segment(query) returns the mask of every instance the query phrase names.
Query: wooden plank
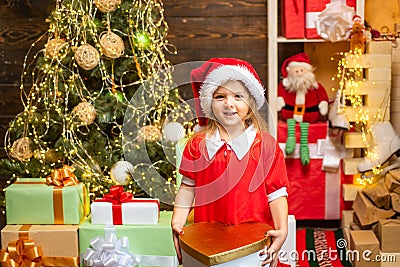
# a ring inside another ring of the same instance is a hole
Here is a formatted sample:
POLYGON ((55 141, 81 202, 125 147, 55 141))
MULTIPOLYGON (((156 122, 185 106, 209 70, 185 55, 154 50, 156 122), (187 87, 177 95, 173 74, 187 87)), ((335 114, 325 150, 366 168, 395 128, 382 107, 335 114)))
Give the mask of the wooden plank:
MULTIPOLYGON (((31 45, 44 33, 48 30, 48 26, 43 19, 28 19, 6 20, 0 19, 0 80, 2 84, 20 84, 20 77, 22 70, 24 59, 31 45)), ((47 40, 43 39, 33 48, 28 61, 32 60, 33 56, 38 50, 43 49, 44 45, 47 40)))
MULTIPOLYGON (((364 187, 360 185, 348 184, 343 184, 342 189, 342 194, 344 201, 354 201, 356 197, 358 191, 361 191, 363 188, 364 187)), ((353 211, 351 211, 351 219, 350 216, 347 218, 349 224, 351 220, 352 222, 353 216, 353 211)))
POLYGON ((392 53, 392 62, 400 62, 400 48, 396 47, 398 48, 393 48, 392 53))
POLYGON ((222 50, 179 50, 177 54, 175 55, 168 54, 166 57, 170 60, 172 64, 177 64, 186 62, 197 61, 205 61, 213 57, 230 57, 239 58, 247 61, 253 65, 259 75, 261 79, 265 85, 267 78, 267 64, 266 66, 267 59, 267 55, 264 50, 254 50, 250 49, 246 50, 229 50, 226 49, 222 50))
POLYGON ((364 133, 358 132, 345 132, 343 138, 343 144, 345 148, 366 148, 370 140, 367 140, 370 138, 365 137, 365 139, 364 141, 363 134, 364 133))
POLYGON ((381 120, 386 121, 390 120, 390 106, 383 110, 377 108, 359 107, 356 108, 348 107, 345 108, 345 113, 350 123, 351 122, 355 122, 359 121, 362 116, 368 115, 369 117, 369 121, 374 121, 374 118, 380 116, 378 117, 383 117, 381 120))
POLYGON ((366 52, 369 54, 391 54, 392 52, 392 41, 368 41, 366 47, 366 52))
POLYGON ((6 1, 2 0, 0 3, 0 18, 5 19, 20 19, 38 17, 45 18, 55 6, 55 0, 28 0, 30 1, 24 0, 16 0, 6 1))
POLYGON ((391 68, 371 68, 366 70, 366 79, 370 81, 390 81, 391 79, 391 68))
POLYGON ((368 81, 354 82, 346 81, 345 84, 345 88, 347 93, 362 95, 367 95, 371 93, 378 92, 387 91, 392 89, 390 80, 388 81, 368 81))
POLYGON ((188 0, 170 0, 168 1, 164 1, 165 13, 167 19, 170 17, 175 17, 188 16, 193 17, 197 16, 200 17, 223 16, 267 16, 267 2, 259 0, 251 0, 241 1, 237 0, 229 1, 201 0, 194 1, 188 0))
POLYGON ((346 158, 344 159, 343 160, 343 170, 345 175, 351 175, 358 174, 357 166, 363 161, 363 158, 346 158))
POLYGON ((391 58, 391 54, 364 54, 359 56, 355 56, 350 54, 346 57, 346 62, 345 67, 348 68, 390 68, 392 63, 391 58))
POLYGON ((19 86, 11 85, 4 85, 0 84, 0 115, 3 116, 13 116, 23 111, 23 106, 20 97, 20 90, 19 86))
POLYGON ((9 122, 14 118, 8 117, 10 118, 1 117, 0 115, 0 158, 2 158, 6 156, 6 154, 4 148, 4 138, 8 128, 9 124, 9 122))
POLYGON ((200 48, 205 50, 226 49, 263 49, 265 50, 267 46, 267 24, 266 19, 260 19, 256 17, 219 17, 213 18, 211 23, 210 18, 200 17, 187 17, 185 18, 172 18, 168 20, 169 28, 168 38, 170 43, 176 46, 178 51, 186 49, 200 48))

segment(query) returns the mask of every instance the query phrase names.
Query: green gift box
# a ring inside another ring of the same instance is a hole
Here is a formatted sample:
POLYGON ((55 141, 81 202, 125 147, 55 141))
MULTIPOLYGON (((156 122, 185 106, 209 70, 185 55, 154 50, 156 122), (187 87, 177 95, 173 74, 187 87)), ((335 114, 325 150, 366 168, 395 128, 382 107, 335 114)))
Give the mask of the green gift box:
MULTIPOLYGON (((171 220, 172 212, 165 211, 161 211, 158 224, 154 225, 114 225, 117 238, 128 237, 129 241, 130 253, 139 258, 140 262, 138 266, 143 267, 174 267, 178 266, 177 258, 172 239, 171 220)), ((83 262, 88 248, 91 248, 91 240, 97 237, 105 237, 105 230, 106 225, 96 224, 97 225, 91 224, 89 219, 87 219, 79 226, 79 245, 81 262, 81 266, 85 266, 83 262)))
POLYGON ((7 224, 78 224, 83 221, 85 215, 84 208, 86 204, 86 192, 82 183, 70 186, 54 186, 46 184, 46 179, 42 178, 22 178, 5 189, 6 205, 6 214, 7 224))

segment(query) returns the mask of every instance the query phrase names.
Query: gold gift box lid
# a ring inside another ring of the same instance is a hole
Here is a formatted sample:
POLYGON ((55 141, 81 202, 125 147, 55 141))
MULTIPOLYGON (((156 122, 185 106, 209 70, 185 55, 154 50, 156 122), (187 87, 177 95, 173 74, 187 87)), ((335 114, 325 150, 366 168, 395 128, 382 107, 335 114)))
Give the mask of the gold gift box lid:
POLYGON ((261 250, 270 245, 272 237, 266 236, 266 231, 273 229, 270 225, 263 223, 245 223, 234 225, 229 225, 213 222, 203 222, 192 224, 183 228, 184 234, 180 236, 180 243, 181 247, 185 252, 198 261, 208 266, 211 266, 231 261, 251 254, 261 250))

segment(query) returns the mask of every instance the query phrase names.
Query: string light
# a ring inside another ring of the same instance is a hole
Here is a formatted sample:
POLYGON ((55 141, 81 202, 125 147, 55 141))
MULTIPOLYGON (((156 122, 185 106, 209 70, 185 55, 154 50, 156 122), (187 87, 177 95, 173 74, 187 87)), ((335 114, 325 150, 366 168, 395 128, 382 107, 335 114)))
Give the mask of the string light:
MULTIPOLYGON (((348 115, 354 123, 350 125, 351 129, 361 132, 364 145, 364 156, 372 162, 379 162, 379 158, 375 146, 371 145, 371 135, 370 125, 382 118, 382 110, 379 108, 375 114, 370 114, 370 110, 365 107, 365 99, 363 95, 363 87, 366 80, 364 74, 371 70, 363 68, 362 64, 363 55, 360 49, 355 51, 343 52, 339 53, 340 58, 338 62, 337 74, 331 80, 339 80, 339 89, 344 98, 345 105, 341 111, 348 115)), ((382 172, 382 166, 378 163, 369 174, 356 175, 354 179, 354 183, 359 185, 366 186, 373 184, 379 179, 382 172)), ((331 58, 331 60, 335 60, 335 58, 331 58)))

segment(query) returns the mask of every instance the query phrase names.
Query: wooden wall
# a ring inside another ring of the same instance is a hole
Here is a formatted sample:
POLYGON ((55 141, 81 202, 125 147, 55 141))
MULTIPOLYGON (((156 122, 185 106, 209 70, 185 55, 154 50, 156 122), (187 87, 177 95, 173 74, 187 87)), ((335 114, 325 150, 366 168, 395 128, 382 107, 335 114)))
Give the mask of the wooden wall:
MULTIPOLYGON (((249 61, 256 69, 265 85, 267 78, 267 4, 265 0, 226 1, 204 0, 164 0, 165 18, 169 26, 169 32, 168 39, 171 44, 176 45, 177 55, 167 55, 173 64, 195 61, 202 61, 214 57, 236 57, 249 61)), ((0 156, 4 156, 3 144, 4 136, 8 123, 16 114, 22 110, 22 105, 20 99, 20 78, 24 57, 33 42, 49 28, 45 19, 55 4, 55 0, 0 0, 0 156)), ((38 46, 34 49, 44 48, 42 46, 38 46)))
MULTIPOLYGON (((263 0, 248 0, 242 1, 238 0, 228 1, 202 0, 169 0, 164 2, 166 20, 169 25, 169 33, 168 38, 170 43, 176 46, 177 54, 167 56, 173 64, 195 61, 205 61, 213 57, 233 57, 243 59, 251 63, 255 68, 264 84, 266 84, 267 78, 267 1, 263 0)), ((186 86, 186 90, 190 91, 190 86, 186 86)))
MULTIPOLYGON (((54 0, 2 0, 0 3, 0 156, 4 156, 4 147, 3 143, 5 133, 8 127, 8 122, 18 113, 22 110, 22 104, 20 100, 20 77, 23 65, 24 58, 32 43, 48 29, 48 25, 45 23, 45 19, 54 5, 54 0)), ((32 50, 39 49, 39 45, 32 50)))

